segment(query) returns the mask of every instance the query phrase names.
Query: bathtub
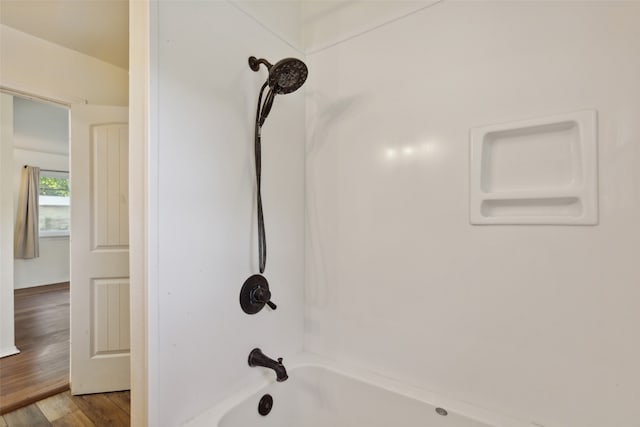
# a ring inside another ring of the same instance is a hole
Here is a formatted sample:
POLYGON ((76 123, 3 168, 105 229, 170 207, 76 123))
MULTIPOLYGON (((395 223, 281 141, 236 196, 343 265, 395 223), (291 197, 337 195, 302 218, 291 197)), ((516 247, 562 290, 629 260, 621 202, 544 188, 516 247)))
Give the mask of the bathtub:
POLYGON ((230 397, 186 424, 187 427, 371 427, 519 427, 532 426, 484 410, 465 403, 447 400, 434 394, 410 387, 381 376, 353 367, 347 368, 325 360, 318 359, 311 361, 297 362, 288 367, 289 379, 282 383, 276 383, 272 371, 265 370, 264 380, 230 397), (265 416, 259 414, 258 408, 261 398, 268 393, 273 399, 271 411, 265 416))

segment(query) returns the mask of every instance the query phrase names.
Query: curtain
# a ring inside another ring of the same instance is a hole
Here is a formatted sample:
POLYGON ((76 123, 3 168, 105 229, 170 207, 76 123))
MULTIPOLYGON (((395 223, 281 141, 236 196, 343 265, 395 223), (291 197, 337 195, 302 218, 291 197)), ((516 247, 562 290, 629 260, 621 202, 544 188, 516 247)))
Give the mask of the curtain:
POLYGON ((39 224, 38 207, 39 185, 40 171, 39 167, 24 166, 22 173, 21 182, 17 213, 14 240, 14 257, 21 259, 30 259, 39 257, 39 224))

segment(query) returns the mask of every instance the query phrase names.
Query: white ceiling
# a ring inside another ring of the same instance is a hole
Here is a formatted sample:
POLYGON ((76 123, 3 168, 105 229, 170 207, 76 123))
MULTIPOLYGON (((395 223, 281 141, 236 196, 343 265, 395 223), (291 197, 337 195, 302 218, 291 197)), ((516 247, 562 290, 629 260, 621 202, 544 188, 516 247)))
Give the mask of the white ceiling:
POLYGON ((0 0, 0 23, 21 31, 107 62, 122 68, 128 69, 128 0, 0 0))

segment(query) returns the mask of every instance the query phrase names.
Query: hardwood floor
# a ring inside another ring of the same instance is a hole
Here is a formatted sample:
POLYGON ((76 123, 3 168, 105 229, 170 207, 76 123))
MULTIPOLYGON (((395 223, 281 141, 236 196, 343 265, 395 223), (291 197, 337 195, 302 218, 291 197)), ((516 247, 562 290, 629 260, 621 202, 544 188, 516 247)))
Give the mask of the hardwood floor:
POLYGON ((125 427, 130 425, 130 392, 128 391, 78 396, 72 396, 69 391, 66 391, 17 410, 0 416, 0 427, 89 427, 94 426, 98 427, 105 426, 125 427))
POLYGON ((21 353, 0 359, 0 415, 69 389, 69 283, 58 284, 15 290, 15 317, 16 345, 21 353))
POLYGON ((19 354, 0 359, 0 415, 0 427, 27 427, 126 426, 130 425, 130 391, 76 396, 72 396, 69 391, 69 283, 15 290, 15 314, 16 346, 21 350, 19 354))

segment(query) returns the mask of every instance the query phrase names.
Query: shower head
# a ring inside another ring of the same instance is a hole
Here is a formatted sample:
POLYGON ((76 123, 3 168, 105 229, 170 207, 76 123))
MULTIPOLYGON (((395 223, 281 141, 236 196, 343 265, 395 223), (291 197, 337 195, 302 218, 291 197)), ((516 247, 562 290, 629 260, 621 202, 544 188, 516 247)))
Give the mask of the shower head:
POLYGON ((306 66, 301 60, 294 58, 286 58, 279 61, 273 65, 263 58, 259 59, 252 56, 248 60, 250 68, 254 71, 259 71, 260 64, 264 64, 267 68, 269 72, 268 78, 260 92, 259 103, 258 125, 261 127, 264 123, 272 107, 276 94, 287 94, 293 92, 301 87, 306 80, 308 74, 308 70, 306 66), (267 85, 270 87, 264 103, 260 110, 260 101, 262 92, 267 85))
POLYGON ((249 58, 249 65, 252 70, 258 72, 260 64, 264 64, 267 68, 269 72, 267 82, 271 90, 275 94, 287 94, 293 92, 301 87, 306 80, 308 74, 308 70, 305 64, 301 60, 294 58, 286 58, 279 61, 274 65, 270 64, 266 59, 258 59, 253 56, 249 58))

